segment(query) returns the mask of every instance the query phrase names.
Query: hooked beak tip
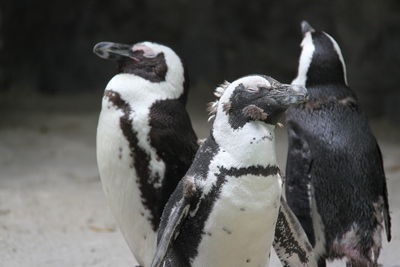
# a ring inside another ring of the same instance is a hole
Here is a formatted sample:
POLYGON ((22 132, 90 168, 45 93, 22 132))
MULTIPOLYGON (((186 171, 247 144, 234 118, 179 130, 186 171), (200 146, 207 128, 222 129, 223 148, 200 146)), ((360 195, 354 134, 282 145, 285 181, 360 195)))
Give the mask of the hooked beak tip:
POLYGON ((111 46, 109 44, 111 43, 107 42, 99 42, 101 43, 97 43, 93 48, 93 53, 102 58, 107 59, 108 56, 107 47, 111 46))
POLYGON ((301 30, 303 34, 304 35, 309 32, 313 32, 315 31, 314 28, 306 21, 304 19, 301 23, 301 30))
POLYGON ((291 89, 293 90, 295 97, 296 101, 295 101, 297 104, 302 103, 308 101, 309 97, 308 91, 307 90, 304 86, 300 85, 291 85, 291 89))

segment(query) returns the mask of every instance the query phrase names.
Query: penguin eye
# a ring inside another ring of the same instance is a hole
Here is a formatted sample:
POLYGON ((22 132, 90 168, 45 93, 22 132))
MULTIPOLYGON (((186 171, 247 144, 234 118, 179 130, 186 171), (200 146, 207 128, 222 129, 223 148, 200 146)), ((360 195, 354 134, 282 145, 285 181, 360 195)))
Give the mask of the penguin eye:
POLYGON ((255 93, 259 92, 259 88, 257 87, 247 87, 246 90, 251 93, 255 93))

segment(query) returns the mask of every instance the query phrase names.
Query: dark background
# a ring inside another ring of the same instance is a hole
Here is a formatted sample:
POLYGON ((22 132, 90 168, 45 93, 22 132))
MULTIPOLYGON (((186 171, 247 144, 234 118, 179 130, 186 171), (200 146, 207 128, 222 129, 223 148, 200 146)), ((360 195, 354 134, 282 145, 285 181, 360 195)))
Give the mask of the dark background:
POLYGON ((85 93, 94 93, 97 97, 115 72, 115 66, 96 57, 92 52, 93 45, 100 41, 110 41, 130 43, 147 40, 168 44, 183 58, 189 70, 193 94, 209 98, 211 90, 224 79, 231 80, 250 73, 262 73, 270 75, 281 81, 290 82, 296 74, 301 39, 299 23, 302 19, 307 19, 314 28, 322 29, 334 36, 339 43, 347 63, 349 84, 357 92, 363 106, 370 117, 383 117, 399 121, 400 107, 400 1, 392 0, 378 1, 374 0, 304 1, 297 0, 251 1, 227 0, 223 1, 209 0, 196 1, 180 0, 165 1, 157 0, 133 0, 99 1, 92 0, 70 1, 31 0, 7 1, 2 0, 0 4, 0 95, 3 104, 12 104, 17 98, 31 96, 35 94, 55 96, 85 93))

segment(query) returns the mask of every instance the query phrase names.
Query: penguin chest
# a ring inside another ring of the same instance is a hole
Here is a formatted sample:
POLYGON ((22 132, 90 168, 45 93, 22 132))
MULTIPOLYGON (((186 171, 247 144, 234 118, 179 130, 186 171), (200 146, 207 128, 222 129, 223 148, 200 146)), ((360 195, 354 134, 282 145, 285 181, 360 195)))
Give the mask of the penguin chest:
POLYGON ((264 266, 268 262, 270 250, 274 236, 275 224, 277 219, 280 202, 281 190, 281 179, 279 175, 263 176, 245 175, 237 177, 226 177, 226 181, 223 185, 219 196, 215 203, 206 223, 203 236, 198 249, 198 254, 193 263, 194 266, 264 266))
POLYGON ((134 126, 135 122, 133 118, 132 114, 126 114, 121 110, 109 104, 104 107, 100 115, 97 132, 97 159, 100 177, 105 194, 113 214, 130 248, 138 261, 142 265, 149 265, 155 249, 156 241, 156 234, 149 219, 152 215, 148 208, 143 205, 143 194, 140 189, 138 175, 136 168, 135 148, 132 144, 132 141, 139 147, 140 145, 139 138, 147 134, 134 126), (131 125, 123 125, 125 117, 125 122, 130 119, 131 125), (136 135, 137 140, 132 140, 128 139, 136 135), (133 129, 128 129, 123 127, 130 127, 133 129))

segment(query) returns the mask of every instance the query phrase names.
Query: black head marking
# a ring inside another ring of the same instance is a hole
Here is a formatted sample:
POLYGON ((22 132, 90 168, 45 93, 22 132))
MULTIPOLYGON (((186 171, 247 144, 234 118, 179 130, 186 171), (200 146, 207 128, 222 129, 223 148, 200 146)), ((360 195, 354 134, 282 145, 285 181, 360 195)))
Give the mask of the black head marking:
POLYGON ((273 99, 263 98, 264 91, 270 90, 266 88, 250 88, 250 92, 241 82, 235 89, 230 99, 231 107, 229 111, 229 122, 234 129, 242 127, 249 121, 266 119, 262 121, 272 124, 274 124, 276 119, 284 112, 284 108, 281 108, 277 105, 273 105, 273 99))
MULTIPOLYGON (((244 126, 247 122, 254 121, 262 121, 274 125, 277 123, 279 118, 290 104, 302 102, 306 99, 306 88, 282 84, 270 77, 266 76, 261 76, 269 82, 262 85, 245 85, 244 83, 240 83, 234 90, 231 95, 229 101, 229 109, 224 109, 228 114, 229 118, 229 122, 232 128, 237 129, 244 126)), ((224 107, 227 103, 223 103, 224 107)))
POLYGON ((337 84, 346 85, 345 77, 346 73, 345 66, 340 57, 342 53, 336 49, 334 44, 334 40, 330 38, 327 34, 321 31, 313 31, 309 34, 311 34, 312 40, 314 46, 314 50, 311 62, 307 72, 307 76, 306 85, 307 87, 315 85, 324 84, 337 84))
POLYGON ((164 53, 160 53, 153 57, 146 57, 144 51, 138 50, 132 53, 135 59, 127 58, 117 61, 118 65, 118 71, 121 73, 129 73, 134 74, 152 82, 160 82, 165 81, 166 75, 168 68, 165 58, 164 53))

